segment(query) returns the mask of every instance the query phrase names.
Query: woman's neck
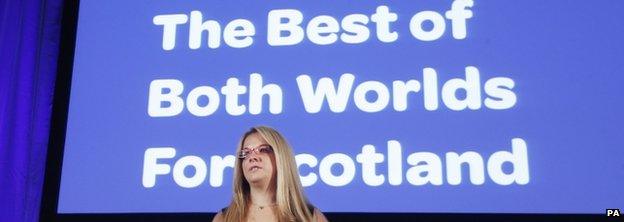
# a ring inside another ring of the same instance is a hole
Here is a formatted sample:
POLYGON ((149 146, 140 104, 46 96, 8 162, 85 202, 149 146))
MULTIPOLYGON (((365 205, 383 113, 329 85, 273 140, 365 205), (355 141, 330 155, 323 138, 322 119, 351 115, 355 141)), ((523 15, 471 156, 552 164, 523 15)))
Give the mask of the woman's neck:
POLYGON ((252 203, 259 206, 269 206, 275 204, 275 195, 274 190, 273 192, 271 188, 270 190, 268 185, 261 186, 263 185, 253 186, 254 185, 250 186, 250 191, 251 203, 252 203))

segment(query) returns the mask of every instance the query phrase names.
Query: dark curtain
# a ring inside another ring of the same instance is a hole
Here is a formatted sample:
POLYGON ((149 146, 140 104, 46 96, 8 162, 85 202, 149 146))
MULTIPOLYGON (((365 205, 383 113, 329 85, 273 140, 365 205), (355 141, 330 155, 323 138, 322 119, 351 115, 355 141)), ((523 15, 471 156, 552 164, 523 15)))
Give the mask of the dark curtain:
POLYGON ((62 0, 0 0, 0 221, 37 221, 38 217, 41 198, 52 103, 57 57, 59 48, 60 26, 62 6, 62 0))

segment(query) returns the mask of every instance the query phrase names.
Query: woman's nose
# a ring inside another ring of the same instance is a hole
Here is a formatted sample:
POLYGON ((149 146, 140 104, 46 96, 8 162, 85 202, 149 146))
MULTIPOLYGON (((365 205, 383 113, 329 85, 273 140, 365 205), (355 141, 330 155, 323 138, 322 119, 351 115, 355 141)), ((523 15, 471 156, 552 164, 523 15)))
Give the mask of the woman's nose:
POLYGON ((249 162, 261 162, 261 159, 259 155, 255 152, 251 152, 248 154, 248 158, 249 162))

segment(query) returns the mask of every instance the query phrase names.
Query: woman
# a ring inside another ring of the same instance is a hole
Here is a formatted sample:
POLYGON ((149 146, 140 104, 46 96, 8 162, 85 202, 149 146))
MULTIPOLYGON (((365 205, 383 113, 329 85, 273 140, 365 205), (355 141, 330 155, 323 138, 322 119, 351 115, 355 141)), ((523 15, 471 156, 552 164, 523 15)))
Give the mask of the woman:
POLYGON ((316 221, 327 221, 323 214, 317 209, 308 203, 304 195, 292 149, 281 135, 275 130, 268 127, 261 126, 252 128, 244 134, 237 148, 237 158, 234 169, 234 192, 232 200, 229 206, 221 210, 214 218, 212 222, 229 221, 297 221, 305 222, 316 221))

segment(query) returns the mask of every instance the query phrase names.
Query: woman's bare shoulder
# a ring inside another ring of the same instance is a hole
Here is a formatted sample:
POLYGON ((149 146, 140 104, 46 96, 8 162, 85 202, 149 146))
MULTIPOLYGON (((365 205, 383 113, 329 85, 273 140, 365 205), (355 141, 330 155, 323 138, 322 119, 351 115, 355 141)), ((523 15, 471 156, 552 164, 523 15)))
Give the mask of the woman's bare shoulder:
POLYGON ((212 222, 223 222, 224 220, 222 212, 218 212, 213 219, 212 222))

